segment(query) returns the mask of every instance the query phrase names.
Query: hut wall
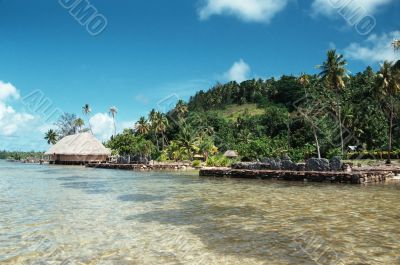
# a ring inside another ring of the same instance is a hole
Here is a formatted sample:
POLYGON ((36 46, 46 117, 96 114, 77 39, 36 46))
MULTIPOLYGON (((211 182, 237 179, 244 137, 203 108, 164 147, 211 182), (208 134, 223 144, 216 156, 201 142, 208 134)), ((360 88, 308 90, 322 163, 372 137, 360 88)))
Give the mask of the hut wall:
POLYGON ((50 156, 50 161, 57 164, 70 164, 77 163, 79 164, 91 162, 106 162, 109 156, 105 155, 54 155, 50 156))

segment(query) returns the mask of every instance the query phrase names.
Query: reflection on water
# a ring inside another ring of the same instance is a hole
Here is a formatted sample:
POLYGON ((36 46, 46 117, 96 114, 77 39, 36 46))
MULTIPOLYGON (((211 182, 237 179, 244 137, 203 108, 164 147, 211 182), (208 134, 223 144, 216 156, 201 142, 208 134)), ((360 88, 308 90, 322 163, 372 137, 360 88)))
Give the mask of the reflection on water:
POLYGON ((0 162, 0 264, 324 264, 399 264, 400 233, 399 186, 350 186, 258 181, 201 179, 192 173, 164 173, 150 172, 144 173, 89 169, 77 167, 53 167, 15 164, 0 162))

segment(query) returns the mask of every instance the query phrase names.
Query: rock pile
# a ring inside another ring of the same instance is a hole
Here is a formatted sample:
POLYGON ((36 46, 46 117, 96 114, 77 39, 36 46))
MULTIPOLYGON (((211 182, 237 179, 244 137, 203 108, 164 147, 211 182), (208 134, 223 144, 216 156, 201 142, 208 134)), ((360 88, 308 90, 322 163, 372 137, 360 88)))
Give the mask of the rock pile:
POLYGON ((232 165, 232 169, 247 170, 272 170, 295 171, 316 171, 320 172, 337 171, 343 171, 344 165, 342 161, 339 157, 335 157, 330 160, 326 159, 311 158, 305 163, 295 163, 288 157, 284 157, 281 161, 281 159, 266 158, 261 161, 263 162, 242 162, 236 163, 232 165))
POLYGON ((330 161, 330 169, 333 171, 342 171, 343 169, 343 165, 342 161, 340 157, 333 157, 330 161))
POLYGON ((252 170, 266 170, 271 169, 270 165, 268 163, 254 162, 239 162, 231 165, 232 169, 252 170))
POLYGON ((309 171, 330 171, 330 167, 329 160, 325 159, 311 158, 312 159, 308 159, 306 163, 306 170, 309 171))

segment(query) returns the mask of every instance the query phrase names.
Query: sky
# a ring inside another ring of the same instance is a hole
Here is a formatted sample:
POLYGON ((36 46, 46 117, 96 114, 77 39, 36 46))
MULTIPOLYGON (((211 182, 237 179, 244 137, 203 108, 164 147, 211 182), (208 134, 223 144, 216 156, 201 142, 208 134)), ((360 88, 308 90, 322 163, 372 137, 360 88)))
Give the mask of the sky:
POLYGON ((103 141, 113 134, 113 123, 108 111, 111 106, 118 107, 117 122, 118 131, 132 127, 138 118, 145 115, 153 108, 166 112, 178 99, 186 100, 198 90, 207 90, 218 82, 241 81, 253 78, 278 78, 284 74, 316 73, 316 68, 325 58, 327 50, 334 48, 347 57, 349 70, 354 73, 364 70, 369 65, 378 70, 381 61, 400 59, 389 47, 393 39, 400 38, 400 0, 168 0, 51 0, 0 0, 0 150, 45 150, 49 147, 43 139, 44 132, 53 127, 58 114, 65 112, 74 113, 86 120, 81 111, 84 104, 89 103, 92 109, 90 120, 96 136, 103 141))

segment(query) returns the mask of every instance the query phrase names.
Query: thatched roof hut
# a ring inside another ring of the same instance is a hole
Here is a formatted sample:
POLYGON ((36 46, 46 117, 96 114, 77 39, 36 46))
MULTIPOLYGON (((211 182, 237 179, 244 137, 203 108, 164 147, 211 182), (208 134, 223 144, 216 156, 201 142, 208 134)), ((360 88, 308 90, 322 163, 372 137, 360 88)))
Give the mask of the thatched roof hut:
POLYGON ((49 149, 45 154, 49 155, 49 159, 51 163, 58 164, 83 164, 91 162, 106 162, 108 158, 111 154, 111 150, 107 149, 104 145, 91 134, 89 133, 81 133, 73 135, 67 136, 62 139, 56 144, 49 149))
POLYGON ((229 150, 225 152, 224 155, 225 157, 230 158, 237 158, 238 156, 238 155, 237 151, 231 150, 229 150))

